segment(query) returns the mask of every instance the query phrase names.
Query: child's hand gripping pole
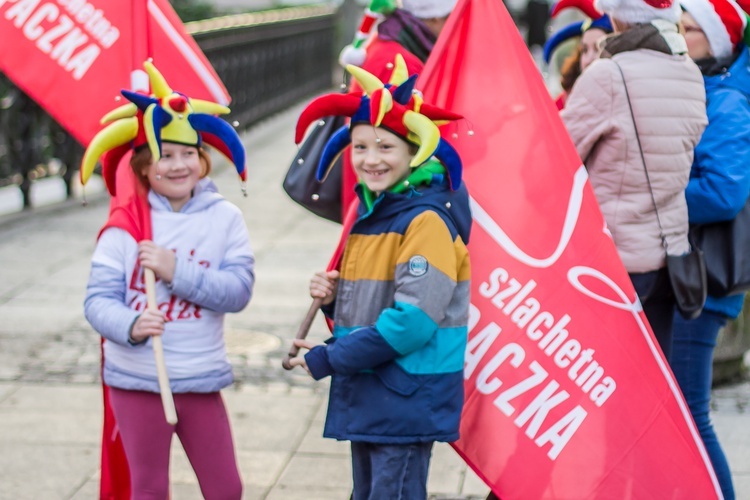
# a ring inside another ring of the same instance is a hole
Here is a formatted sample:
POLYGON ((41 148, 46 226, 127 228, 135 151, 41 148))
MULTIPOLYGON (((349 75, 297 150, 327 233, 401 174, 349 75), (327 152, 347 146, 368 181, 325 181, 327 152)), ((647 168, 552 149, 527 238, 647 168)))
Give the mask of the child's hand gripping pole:
MULTIPOLYGON (((169 424, 174 425, 177 423, 177 415, 166 369, 164 358, 162 338, 160 335, 151 336, 155 359, 157 374, 161 397, 166 419, 169 424)), ((155 281, 155 275, 152 269, 144 268, 144 275, 146 287, 147 301, 147 307, 154 310, 158 309, 156 298, 155 281)))
MULTIPOLYGON (((305 339, 308 333, 317 312, 321 308, 323 298, 314 298, 314 299, 308 311, 297 332, 295 339, 305 339)), ((290 370, 294 367, 290 365, 290 360, 295 357, 296 357, 299 351, 299 347, 293 344, 288 353, 282 360, 282 367, 286 370, 290 370)))

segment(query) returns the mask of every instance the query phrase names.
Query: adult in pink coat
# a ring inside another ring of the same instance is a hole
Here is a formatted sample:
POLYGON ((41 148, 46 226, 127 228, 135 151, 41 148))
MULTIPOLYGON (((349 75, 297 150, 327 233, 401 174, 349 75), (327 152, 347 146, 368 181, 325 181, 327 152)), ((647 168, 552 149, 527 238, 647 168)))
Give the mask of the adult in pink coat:
POLYGON ((685 195, 695 148, 706 125, 705 92, 700 71, 688 55, 685 38, 678 32, 677 25, 681 12, 679 5, 671 0, 596 0, 597 9, 609 15, 616 34, 606 40, 601 57, 583 73, 574 86, 561 116, 589 173, 591 183, 612 237, 636 290, 653 331, 666 358, 670 357, 673 314, 675 302, 666 267, 666 255, 680 255, 688 252, 688 214, 685 195))

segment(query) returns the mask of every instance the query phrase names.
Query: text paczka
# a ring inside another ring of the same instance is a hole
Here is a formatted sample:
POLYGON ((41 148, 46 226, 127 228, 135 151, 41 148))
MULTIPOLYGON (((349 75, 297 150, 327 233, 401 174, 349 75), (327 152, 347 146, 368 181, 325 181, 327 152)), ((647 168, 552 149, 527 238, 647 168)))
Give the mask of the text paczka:
POLYGON ((21 31, 26 38, 34 43, 39 50, 48 55, 77 80, 82 78, 100 54, 103 48, 108 49, 117 41, 120 35, 119 30, 106 19, 100 9, 95 9, 90 3, 80 0, 61 0, 43 3, 39 0, 0 0, 0 9, 9 4, 3 17, 21 31))
POLYGON ((569 336, 568 326, 572 318, 566 313, 556 321, 551 313, 542 309, 540 302, 530 295, 537 285, 532 279, 523 284, 511 276, 504 268, 497 268, 491 272, 487 280, 479 285, 479 295, 486 298, 532 341, 539 349, 532 353, 518 343, 506 343, 490 357, 488 353, 493 344, 500 336, 502 329, 495 321, 488 323, 471 336, 481 319, 481 312, 475 305, 471 304, 469 321, 470 337, 467 347, 464 377, 468 380, 477 372, 475 384, 479 393, 495 396, 493 403, 507 417, 515 416, 514 423, 519 428, 526 426, 525 434, 539 446, 552 445, 547 454, 554 461, 589 414, 580 404, 573 406, 563 417, 550 424, 545 422, 551 410, 563 404, 571 395, 565 390, 559 390, 560 384, 554 377, 566 376, 590 399, 595 407, 601 407, 616 389, 616 382, 594 358, 594 349, 584 347, 578 340, 569 336), (514 385, 504 385, 500 372, 507 370, 528 370, 528 376, 514 385), (548 356, 561 371, 550 374, 537 359, 540 353, 548 356), (527 393, 537 395, 525 408, 518 408, 512 404, 513 399, 527 393))

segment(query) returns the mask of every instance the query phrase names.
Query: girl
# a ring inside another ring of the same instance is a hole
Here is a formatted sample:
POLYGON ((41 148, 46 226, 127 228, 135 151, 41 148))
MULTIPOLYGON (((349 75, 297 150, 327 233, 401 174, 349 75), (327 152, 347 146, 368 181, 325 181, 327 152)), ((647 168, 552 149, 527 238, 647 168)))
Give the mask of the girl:
POLYGON ((551 59, 557 48, 572 38, 580 38, 573 50, 563 61, 560 68, 560 84, 563 90, 555 99, 555 103, 559 111, 564 108, 566 100, 578 78, 585 69, 599 57, 601 41, 614 30, 608 16, 601 13, 594 8, 593 0, 579 1, 561 0, 554 5, 550 15, 553 19, 562 11, 571 8, 578 8, 586 15, 590 17, 586 20, 574 22, 561 28, 554 33, 544 45, 543 55, 546 63, 550 64, 551 59))
MULTIPOLYGON (((194 469, 205 499, 238 499, 243 494, 227 412, 219 391, 234 380, 226 354, 223 333, 224 313, 241 311, 249 301, 254 281, 253 256, 241 211, 218 194, 215 185, 207 176, 212 168, 210 158, 200 145, 201 135, 192 124, 206 124, 197 119, 202 104, 172 93, 153 65, 146 65, 157 100, 123 91, 139 108, 138 114, 123 119, 137 119, 138 133, 131 138, 134 149, 130 165, 148 201, 154 240, 137 241, 120 223, 110 221, 101 232, 94 254, 85 303, 85 317, 105 339, 103 380, 110 390, 110 398, 130 470, 132 498, 167 498, 169 493, 169 458, 172 435, 176 432, 194 469), (159 391, 151 337, 163 338, 164 355, 178 418, 176 426, 166 423, 159 391), (155 271, 158 310, 147 309, 143 268, 155 271), (155 129, 140 116, 166 112, 173 119, 163 128, 155 129), (161 138, 160 144, 146 137, 161 138)), ((88 149, 96 151, 102 143, 122 142, 130 137, 110 138, 114 128, 100 132, 88 149)), ((241 157, 239 138, 229 138, 237 159, 241 157)), ((90 171, 91 158, 84 157, 83 173, 90 171)))

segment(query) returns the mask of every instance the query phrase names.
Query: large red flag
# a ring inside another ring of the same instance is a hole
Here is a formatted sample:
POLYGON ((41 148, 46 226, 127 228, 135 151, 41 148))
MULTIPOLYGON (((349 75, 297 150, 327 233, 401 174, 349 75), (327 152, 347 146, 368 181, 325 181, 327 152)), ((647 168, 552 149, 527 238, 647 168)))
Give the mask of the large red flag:
MULTIPOLYGON (((87 145, 101 128, 98 120, 116 106, 115 98, 123 88, 149 91, 148 77, 142 69, 143 61, 152 57, 167 81, 179 82, 180 91, 192 97, 227 104, 230 100, 227 91, 196 43, 189 35, 167 0, 87 1, 53 0, 0 0, 0 39, 7 50, 0 51, 0 70, 37 102, 81 143, 87 145)), ((130 499, 129 469, 109 399, 108 388, 103 386, 104 414, 101 465, 100 499, 130 499)), ((148 204, 127 164, 128 155, 121 161, 126 167, 117 171, 117 195, 111 200, 110 215, 105 227, 117 226, 126 229, 138 241, 151 238, 151 224, 148 204)))
POLYGON ((82 1, 60 0, 0 0, 0 38, 3 48, 0 52, 0 70, 39 104, 80 142, 85 146, 100 129, 99 120, 117 104, 114 100, 122 88, 148 86, 147 78, 141 69, 145 57, 152 57, 166 80, 180 82, 180 91, 191 97, 229 104, 229 97, 225 88, 194 40, 189 35, 167 0, 90 0, 82 1), (137 70, 135 80, 131 84, 132 70, 137 70))
MULTIPOLYGON (((110 212, 108 220, 102 230, 111 227, 119 227, 129 232, 136 241, 153 238, 149 206, 142 186, 138 183, 132 170, 128 166, 130 154, 126 154, 120 162, 125 168, 118 168, 116 174, 117 191, 110 201, 110 212)), ((110 402, 109 387, 102 383, 104 408, 101 457, 100 500, 130 500, 130 478, 129 467, 113 411, 110 402)))
POLYGON ((501 0, 460 0, 437 44, 417 85, 424 92, 426 101, 465 115, 465 126, 452 126, 443 131, 462 156, 475 224, 469 248, 472 260, 472 300, 465 371, 466 398, 459 441, 453 447, 502 499, 717 498, 721 495, 713 470, 681 394, 648 325, 630 281, 607 230, 581 162, 528 51, 501 0))

